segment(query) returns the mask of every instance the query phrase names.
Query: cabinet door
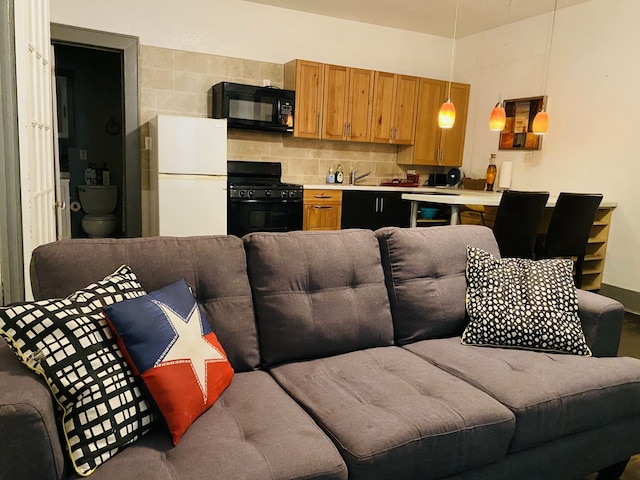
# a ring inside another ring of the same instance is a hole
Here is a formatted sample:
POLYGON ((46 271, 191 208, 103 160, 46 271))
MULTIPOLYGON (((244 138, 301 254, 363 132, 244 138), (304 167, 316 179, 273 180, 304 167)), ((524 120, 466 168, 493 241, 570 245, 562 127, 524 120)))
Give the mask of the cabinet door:
POLYGON ((410 227, 411 202, 406 200, 401 200, 402 192, 378 192, 378 209, 377 222, 374 228, 376 229, 388 226, 406 227, 410 227))
POLYGON ((324 93, 322 123, 322 139, 343 140, 347 138, 347 120, 349 88, 349 68, 347 67, 332 65, 324 65, 324 93))
POLYGON ((374 94, 372 124, 372 141, 379 143, 390 143, 392 138, 392 128, 394 128, 394 113, 396 86, 397 78, 395 74, 375 71, 374 94))
POLYGON ((415 136, 415 127, 418 91, 418 78, 413 76, 397 75, 394 115, 394 129, 392 139, 392 143, 401 144, 413 144, 415 136))
POLYGON ((439 156, 440 130, 437 123, 438 113, 445 94, 446 82, 439 80, 420 78, 419 83, 415 134, 415 141, 412 147, 400 149, 398 156, 398 163, 420 165, 438 165, 439 156))
POLYGON ((462 166, 462 161, 467 119, 470 85, 457 83, 451 83, 451 99, 456 109, 456 117, 454 125, 451 129, 441 129, 440 152, 440 161, 439 165, 446 166, 462 166))
POLYGON ((373 103, 374 71, 352 68, 350 70, 349 93, 347 127, 347 136, 349 141, 363 142, 367 142, 371 141, 371 123, 373 103))
POLYGON ((296 94, 294 125, 294 136, 304 138, 320 138, 321 125, 320 120, 322 101, 323 64, 304 60, 295 60, 285 65, 285 88, 295 90, 296 94))
POLYGON ((373 229, 376 221, 376 204, 377 196, 376 192, 344 190, 342 200, 342 211, 341 228, 358 228, 373 229))

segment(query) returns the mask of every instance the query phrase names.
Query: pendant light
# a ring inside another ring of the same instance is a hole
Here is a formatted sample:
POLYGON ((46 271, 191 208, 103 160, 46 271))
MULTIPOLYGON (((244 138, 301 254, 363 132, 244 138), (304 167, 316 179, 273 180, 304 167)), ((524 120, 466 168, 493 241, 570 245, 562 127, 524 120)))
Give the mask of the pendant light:
POLYGON ((504 130, 506 123, 506 113, 504 107, 504 103, 501 98, 501 92, 503 84, 504 66, 505 68, 506 53, 508 37, 510 13, 512 0, 509 0, 506 21, 505 40, 503 48, 503 55, 500 79, 499 88, 500 88, 499 99, 491 113, 489 121, 489 129, 492 131, 500 131, 504 130))
POLYGON ((557 0, 555 0, 552 18, 551 32, 550 32, 545 71, 543 87, 543 104, 540 112, 537 113, 532 123, 532 130, 534 134, 539 135, 545 134, 547 132, 549 121, 548 113, 546 111, 546 91, 550 60, 551 51, 557 7, 557 0))
POLYGON ((451 85, 454 65, 457 27, 459 4, 459 0, 456 0, 456 7, 454 25, 452 49, 450 71, 447 95, 447 99, 440 108, 438 115, 438 124, 440 128, 452 128, 455 122, 455 116, 456 114, 454 105, 451 101, 450 92, 451 94, 451 85))

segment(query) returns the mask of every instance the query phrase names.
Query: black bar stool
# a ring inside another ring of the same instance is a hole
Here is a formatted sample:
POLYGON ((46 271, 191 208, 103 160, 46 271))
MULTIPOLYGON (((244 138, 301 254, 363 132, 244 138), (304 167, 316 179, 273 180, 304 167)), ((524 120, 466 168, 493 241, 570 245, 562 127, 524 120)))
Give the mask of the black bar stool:
POLYGON ((497 211, 493 231, 502 257, 533 258, 534 249, 538 230, 549 195, 549 192, 504 191, 497 211))
POLYGON ((583 264, 590 231, 603 196, 599 194, 572 193, 562 192, 559 196, 551 217, 548 230, 545 234, 539 236, 536 242, 535 254, 537 258, 550 258, 575 257, 575 286, 581 289, 583 264))

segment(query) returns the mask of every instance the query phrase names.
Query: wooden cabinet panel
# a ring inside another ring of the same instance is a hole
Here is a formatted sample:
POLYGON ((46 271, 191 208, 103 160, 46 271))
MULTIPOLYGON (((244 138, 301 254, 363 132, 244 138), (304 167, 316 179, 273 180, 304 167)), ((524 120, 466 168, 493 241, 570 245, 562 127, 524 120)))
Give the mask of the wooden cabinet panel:
POLYGON ((417 109, 418 78, 410 76, 375 71, 373 116, 372 123, 372 141, 378 143, 411 144, 414 140, 416 107, 417 109))
POLYGON ((303 210, 303 230, 336 230, 340 229, 341 223, 342 190, 320 190, 312 189, 304 191, 303 210))
POLYGON ((347 136, 349 141, 363 142, 367 142, 371 141, 371 124, 373 104, 374 72, 371 70, 358 69, 352 68, 350 72, 349 105, 347 136))
POLYGON ((321 125, 320 121, 322 105, 323 85, 323 64, 304 60, 293 60, 285 65, 285 80, 284 85, 286 89, 296 90, 296 95, 294 125, 294 136, 304 138, 320 138, 321 125))
POLYGON ((324 65, 324 94, 322 122, 322 138, 334 140, 344 140, 366 142, 370 141, 370 129, 372 105, 374 71, 333 65, 324 65))
POLYGON ((400 148, 398 154, 398 164, 448 166, 461 166, 462 160, 467 119, 470 86, 467 84, 451 83, 451 97, 456 109, 456 119, 453 129, 441 129, 437 122, 439 110, 447 95, 447 82, 439 80, 420 78, 419 85, 414 145, 400 148))

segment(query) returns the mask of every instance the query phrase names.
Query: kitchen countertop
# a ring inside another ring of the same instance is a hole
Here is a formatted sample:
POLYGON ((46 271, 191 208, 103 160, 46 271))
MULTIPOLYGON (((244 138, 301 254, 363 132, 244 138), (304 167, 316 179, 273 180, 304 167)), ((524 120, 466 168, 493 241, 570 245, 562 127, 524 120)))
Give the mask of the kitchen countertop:
MULTIPOLYGON (((501 192, 491 192, 449 187, 403 187, 360 184, 353 185, 347 184, 305 184, 303 189, 332 190, 351 190, 374 191, 395 191, 404 193, 403 198, 407 200, 425 202, 437 200, 436 203, 447 204, 478 204, 488 206, 498 206, 501 198, 501 192), (464 196, 464 200, 455 198, 464 196)), ((617 202, 609 199, 603 199, 600 206, 604 208, 614 208, 618 206, 617 202)), ((547 206, 554 206, 557 199, 557 195, 550 195, 547 206)))

